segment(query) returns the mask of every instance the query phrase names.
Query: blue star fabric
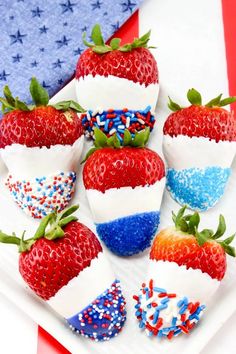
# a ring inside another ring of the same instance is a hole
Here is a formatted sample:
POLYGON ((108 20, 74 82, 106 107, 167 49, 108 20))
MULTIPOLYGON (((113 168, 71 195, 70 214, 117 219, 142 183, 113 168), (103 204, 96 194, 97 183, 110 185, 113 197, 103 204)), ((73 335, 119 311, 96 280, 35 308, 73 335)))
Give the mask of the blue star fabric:
POLYGON ((0 96, 5 85, 9 85, 14 95, 19 96, 21 100, 30 101, 28 89, 30 78, 35 75, 41 84, 49 91, 51 97, 73 77, 78 58, 85 48, 82 42, 82 34, 85 30, 89 35, 94 24, 100 23, 104 36, 107 40, 137 9, 143 0, 120 0, 116 1, 110 0, 0 0, 0 13, 1 17, 0 26, 1 53, 0 58, 0 96))

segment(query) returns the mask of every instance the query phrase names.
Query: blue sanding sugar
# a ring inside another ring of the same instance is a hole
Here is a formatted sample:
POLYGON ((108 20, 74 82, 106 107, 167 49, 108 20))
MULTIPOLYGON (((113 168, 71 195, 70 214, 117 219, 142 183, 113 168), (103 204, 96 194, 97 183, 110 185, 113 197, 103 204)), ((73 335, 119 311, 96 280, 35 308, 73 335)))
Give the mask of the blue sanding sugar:
POLYGON ((143 251, 151 245, 152 238, 153 238, 157 230, 160 220, 160 212, 159 211, 155 212, 149 212, 137 214, 113 220, 114 221, 98 224, 96 224, 97 232, 101 239, 111 251, 120 256, 130 256, 138 253, 143 251))
POLYGON ((167 188, 171 193, 173 197, 177 202, 181 204, 185 204, 192 209, 200 211, 204 211, 214 206, 219 200, 223 196, 225 187, 231 172, 231 168, 211 167, 205 168, 193 168, 180 170, 168 169, 167 176, 167 188))

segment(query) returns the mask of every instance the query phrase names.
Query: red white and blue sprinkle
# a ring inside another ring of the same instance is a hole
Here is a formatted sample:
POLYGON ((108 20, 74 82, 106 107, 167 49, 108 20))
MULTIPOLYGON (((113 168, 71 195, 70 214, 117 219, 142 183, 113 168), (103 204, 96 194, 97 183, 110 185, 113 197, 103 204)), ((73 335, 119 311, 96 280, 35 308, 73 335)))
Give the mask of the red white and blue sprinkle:
POLYGON ((121 331, 124 325, 126 318, 125 302, 120 285, 120 281, 116 280, 112 283, 110 288, 106 290, 84 309, 83 310, 67 320, 68 323, 71 329, 77 333, 83 336, 91 339, 95 341, 106 341, 115 336, 121 331))
POLYGON ((93 111, 89 110, 88 112, 81 115, 82 122, 84 129, 86 137, 93 137, 94 133, 93 132, 95 127, 99 128, 102 131, 109 137, 116 133, 121 143, 122 143, 125 129, 128 129, 133 137, 137 131, 141 131, 147 127, 149 127, 152 132, 155 122, 155 117, 151 113, 151 106, 148 105, 146 109, 137 111, 133 110, 129 110, 125 108, 121 110, 110 109, 106 111, 100 110, 93 111))
POLYGON ((13 198, 18 205, 22 209, 29 215, 35 218, 41 218, 52 212, 57 207, 59 212, 67 206, 71 199, 75 188, 76 173, 72 171, 66 173, 60 172, 54 175, 40 177, 27 180, 19 180, 12 177, 14 176, 9 175, 5 184, 9 190, 13 198))
POLYGON ((165 289, 154 286, 152 278, 149 282, 148 287, 144 282, 138 296, 134 294, 133 299, 137 302, 135 306, 135 315, 139 322, 139 327, 146 332, 147 336, 156 336, 159 338, 166 338, 171 339, 182 333, 188 334, 195 326, 199 320, 206 306, 202 305, 198 302, 191 302, 186 296, 180 297, 174 293, 168 293, 165 289))

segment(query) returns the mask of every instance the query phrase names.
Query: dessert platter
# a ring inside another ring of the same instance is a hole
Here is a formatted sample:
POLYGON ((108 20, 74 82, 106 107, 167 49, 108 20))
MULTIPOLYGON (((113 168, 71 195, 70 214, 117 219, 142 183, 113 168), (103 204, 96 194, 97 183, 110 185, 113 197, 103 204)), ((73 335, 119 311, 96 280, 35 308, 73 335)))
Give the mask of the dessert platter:
POLYGON ((29 88, 32 98, 30 106, 14 97, 9 87, 5 87, 1 101, 4 113, 0 125, 0 247, 1 291, 35 321, 73 353, 130 353, 199 352, 236 309, 236 270, 234 240, 236 228, 234 210, 236 192, 236 120, 226 105, 236 101, 236 97, 224 97, 216 92, 216 98, 204 97, 193 87, 188 90, 185 105, 175 102, 182 96, 158 98, 159 90, 158 64, 149 47, 150 31, 131 43, 123 44, 116 37, 105 45, 99 25, 94 25, 89 43, 84 35, 84 43, 87 47, 78 60, 75 78, 51 100, 36 78, 32 78, 29 88), (158 116, 158 110, 169 105, 165 115, 158 116))

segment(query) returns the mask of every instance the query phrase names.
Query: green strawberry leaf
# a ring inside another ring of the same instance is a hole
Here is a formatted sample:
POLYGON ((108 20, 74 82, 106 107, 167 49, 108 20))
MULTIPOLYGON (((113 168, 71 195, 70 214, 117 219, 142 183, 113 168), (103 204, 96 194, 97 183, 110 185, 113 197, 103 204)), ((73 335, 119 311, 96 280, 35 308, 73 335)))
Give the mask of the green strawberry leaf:
POLYGON ((0 101, 2 104, 2 112, 3 114, 7 112, 11 111, 15 109, 15 107, 8 103, 6 99, 1 97, 0 96, 0 101))
POLYGON ((79 209, 79 205, 74 205, 72 206, 71 206, 65 209, 59 214, 58 215, 59 219, 57 220, 61 220, 69 216, 79 209))
POLYGON ((234 240, 235 236, 235 234, 233 234, 233 235, 225 239, 223 242, 228 245, 234 240))
POLYGON ((173 101, 172 100, 168 95, 169 101, 168 106, 170 110, 174 111, 174 112, 182 109, 182 107, 173 101))
POLYGON ((222 95, 221 93, 220 95, 210 101, 204 106, 209 107, 219 106, 220 104, 221 99, 222 95))
POLYGON ((225 219, 224 219, 223 215, 220 215, 219 218, 219 222, 217 230, 213 236, 212 237, 213 239, 217 239, 219 238, 225 233, 226 229, 225 219))
POLYGON ((113 50, 117 50, 120 46, 121 39, 119 38, 114 38, 110 41, 110 45, 112 49, 113 50))
POLYGON ((201 105, 202 103, 202 99, 201 95, 198 91, 193 88, 191 89, 189 89, 187 93, 187 97, 190 103, 194 105, 201 105))
POLYGON ((100 45, 97 45, 93 47, 93 51, 96 53, 100 54, 104 54, 109 52, 113 50, 112 49, 110 46, 106 45, 100 46, 102 45, 98 46, 100 45))
POLYGON ((49 97, 48 93, 39 83, 35 77, 34 76, 31 80, 30 87, 30 91, 33 101, 34 101, 36 106, 45 106, 47 105, 49 101, 49 97))
POLYGON ((91 48, 94 47, 94 43, 91 43, 87 42, 86 37, 86 32, 83 32, 82 37, 82 38, 84 45, 91 48))
POLYGON ((135 134, 134 139, 132 141, 132 146, 137 147, 144 147, 145 145, 146 135, 146 133, 147 135, 146 130, 143 130, 135 134))
POLYGON ((124 45, 118 49, 122 52, 130 52, 132 49, 132 45, 131 44, 127 44, 125 45, 124 45))
POLYGON ((82 113, 86 111, 76 102, 72 100, 67 100, 69 101, 62 101, 50 106, 52 106, 58 110, 62 110, 65 111, 69 109, 73 109, 75 111, 79 113, 82 113))
POLYGON ((130 145, 132 140, 132 136, 129 130, 127 129, 125 129, 124 133, 123 142, 124 146, 130 145))
POLYGON ((66 226, 68 224, 73 221, 77 221, 78 219, 78 218, 72 215, 68 216, 64 218, 61 219, 58 223, 58 225, 62 228, 66 226))
POLYGON ((182 218, 182 219, 179 220, 178 223, 177 229, 179 229, 183 232, 188 232, 188 225, 186 221, 182 218))
POLYGON ((99 128, 95 127, 94 129, 94 133, 95 139, 94 144, 96 148, 101 148, 106 146, 107 144, 107 137, 99 128))
POLYGON ((229 97, 224 99, 219 102, 219 106, 220 106, 222 107, 233 103, 236 102, 236 96, 231 96, 233 97, 229 97))
POLYGON ((236 257, 235 248, 231 246, 223 241, 218 241, 218 242, 223 248, 227 254, 233 257, 236 257))
POLYGON ((196 229, 196 238, 199 245, 201 246, 209 240, 208 236, 208 232, 206 232, 203 230, 202 232, 198 232, 196 229))
POLYGON ((1 230, 0 233, 0 242, 3 243, 10 244, 14 244, 18 246, 20 245, 20 240, 21 242, 20 238, 19 238, 14 235, 8 235, 4 233, 1 230))
POLYGON ((30 111, 30 110, 27 105, 23 102, 18 100, 18 97, 16 97, 15 100, 15 108, 13 109, 18 109, 22 111, 30 111))
POLYGON ((14 107, 15 105, 15 99, 14 99, 10 90, 8 86, 6 85, 4 88, 3 92, 6 99, 9 104, 14 107))
POLYGON ((149 139, 150 135, 150 129, 148 126, 147 128, 145 128, 144 133, 145 137, 144 140, 144 145, 146 145, 149 139))
POLYGON ((43 218, 38 227, 33 237, 34 240, 37 240, 43 237, 45 233, 47 227, 52 219, 52 214, 53 213, 49 214, 43 218))
POLYGON ((185 204, 183 207, 181 207, 176 216, 175 223, 176 226, 178 227, 179 222, 182 218, 184 214, 187 207, 185 204))
POLYGON ((99 24, 95 24, 92 30, 91 34, 91 38, 96 46, 103 46, 104 44, 103 35, 102 37, 101 29, 99 24))
POLYGON ((90 149, 87 153, 83 160, 82 159, 81 164, 82 164, 97 150, 99 149, 95 147, 94 147, 90 149))
MULTIPOLYGON (((200 217, 198 212, 195 212, 189 219, 189 223, 188 225, 189 229, 189 233, 193 233, 191 234, 195 235, 195 233, 198 228, 200 221, 200 217)), ((186 218, 185 219, 186 221, 186 218)))
POLYGON ((114 134, 114 138, 113 143, 114 144, 113 147, 116 148, 120 148, 121 146, 120 140, 118 138, 116 134, 114 134))

